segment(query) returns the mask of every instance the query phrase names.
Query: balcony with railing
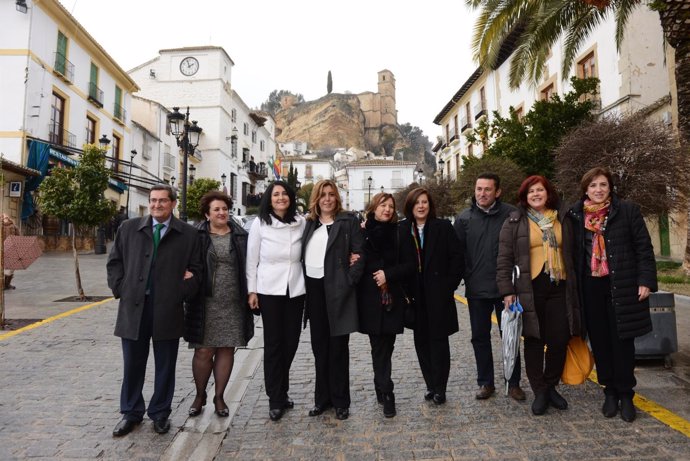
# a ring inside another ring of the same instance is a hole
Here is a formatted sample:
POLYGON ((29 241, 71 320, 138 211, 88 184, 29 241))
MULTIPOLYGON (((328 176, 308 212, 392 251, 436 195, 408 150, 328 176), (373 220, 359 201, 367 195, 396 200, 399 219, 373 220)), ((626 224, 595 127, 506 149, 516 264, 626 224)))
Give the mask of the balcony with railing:
POLYGON ((474 117, 475 121, 479 121, 481 119, 486 117, 487 113, 484 102, 480 102, 474 105, 474 111, 475 115, 474 117))
POLYGON ((88 99, 93 103, 100 108, 104 107, 103 106, 104 93, 96 84, 95 82, 89 82, 89 86, 88 99))
POLYGON ((449 137, 448 143, 450 146, 454 146, 454 145, 459 143, 459 135, 456 131, 455 129, 454 129, 449 132, 450 139, 449 137))
POLYGON ((463 133, 468 130, 472 128, 472 124, 471 123, 465 115, 462 115, 460 119, 461 132, 463 133))
POLYGON ((60 124, 54 122, 49 124, 49 140, 51 143, 60 145, 68 147, 76 147, 76 135, 62 128, 60 124))
POLYGON ((267 168, 264 162, 257 163, 251 160, 247 165, 247 170, 249 177, 253 180, 261 180, 267 178, 267 168))
POLYGON ((116 120, 123 124, 125 124, 124 123, 126 119, 126 112, 123 106, 122 107, 119 103, 115 103, 114 106, 113 115, 116 120))
POLYGON ((64 79, 69 82, 72 82, 74 78, 74 64, 67 60, 65 55, 59 52, 55 52, 54 71, 64 79))

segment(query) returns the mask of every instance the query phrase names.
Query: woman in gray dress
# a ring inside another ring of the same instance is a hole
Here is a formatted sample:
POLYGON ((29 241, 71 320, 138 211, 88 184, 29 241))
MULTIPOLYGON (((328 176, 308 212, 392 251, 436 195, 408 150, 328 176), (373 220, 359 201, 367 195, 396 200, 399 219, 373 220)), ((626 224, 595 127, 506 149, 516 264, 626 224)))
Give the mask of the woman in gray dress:
POLYGON ((204 283, 196 299, 186 306, 186 339, 190 342, 189 347, 195 349, 192 366, 196 389, 196 396, 189 410, 189 416, 198 416, 206 403, 206 388, 212 371, 215 383, 215 395, 213 399, 216 415, 223 417, 229 416, 229 410, 222 397, 229 380, 233 366, 235 347, 244 347, 253 335, 253 316, 247 303, 247 289, 245 271, 247 241, 248 233, 228 217, 233 202, 227 195, 217 191, 211 191, 201 198, 201 210, 207 219, 198 225, 204 264, 204 283))

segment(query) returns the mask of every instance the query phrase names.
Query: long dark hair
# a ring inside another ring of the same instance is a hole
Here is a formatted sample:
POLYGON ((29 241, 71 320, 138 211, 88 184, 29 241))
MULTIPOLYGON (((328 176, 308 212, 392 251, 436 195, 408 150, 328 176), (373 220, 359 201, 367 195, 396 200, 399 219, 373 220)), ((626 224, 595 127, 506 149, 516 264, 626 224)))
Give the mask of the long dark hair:
POLYGON ((272 217, 284 223, 291 223, 296 221, 297 208, 295 192, 289 184, 281 180, 277 180, 269 184, 269 185, 263 194, 259 207, 259 218, 268 225, 271 225, 272 221, 272 217), (271 200, 272 193, 276 185, 284 188, 288 195, 290 203, 285 215, 283 218, 276 215, 273 211, 271 200))

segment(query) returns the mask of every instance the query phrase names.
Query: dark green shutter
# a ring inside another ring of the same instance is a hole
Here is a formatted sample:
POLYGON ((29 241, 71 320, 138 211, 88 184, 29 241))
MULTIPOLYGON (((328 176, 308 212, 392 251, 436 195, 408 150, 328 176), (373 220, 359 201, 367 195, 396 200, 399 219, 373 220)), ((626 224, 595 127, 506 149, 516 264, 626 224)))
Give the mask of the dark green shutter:
POLYGON ((55 70, 60 73, 65 75, 66 60, 67 46, 67 38, 62 32, 58 31, 57 52, 55 62, 55 70))
POLYGON ((114 114, 115 118, 122 119, 122 90, 116 84, 115 89, 115 101, 114 114))

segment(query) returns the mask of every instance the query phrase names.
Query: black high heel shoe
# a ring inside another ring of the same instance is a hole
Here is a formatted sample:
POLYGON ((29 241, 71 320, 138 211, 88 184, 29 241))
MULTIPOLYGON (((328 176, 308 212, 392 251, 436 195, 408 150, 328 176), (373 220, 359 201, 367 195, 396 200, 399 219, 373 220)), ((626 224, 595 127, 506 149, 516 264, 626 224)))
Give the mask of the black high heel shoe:
POLYGON ((207 394, 205 390, 200 399, 198 393, 189 409, 188 414, 191 417, 199 416, 207 402, 207 394))
POLYGON ((223 417, 228 417, 229 415, 229 410, 222 396, 214 396, 213 401, 213 402, 215 406, 215 412, 218 416, 223 417))

